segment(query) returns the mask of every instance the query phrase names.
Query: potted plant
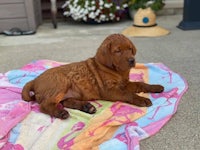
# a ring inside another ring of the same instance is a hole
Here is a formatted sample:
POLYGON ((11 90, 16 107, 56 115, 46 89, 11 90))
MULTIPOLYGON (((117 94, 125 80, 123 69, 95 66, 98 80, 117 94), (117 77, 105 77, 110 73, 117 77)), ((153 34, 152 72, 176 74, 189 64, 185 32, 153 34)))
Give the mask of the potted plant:
POLYGON ((64 15, 71 18, 76 21, 93 22, 99 23, 113 21, 118 21, 121 19, 126 8, 128 8, 128 0, 67 0, 63 6, 62 7, 64 10, 64 15))
POLYGON ((163 2, 166 0, 130 0, 128 4, 129 11, 130 17, 133 17, 133 14, 140 8, 144 9, 150 7, 154 12, 155 10, 155 12, 160 10, 164 7, 165 3, 163 2))

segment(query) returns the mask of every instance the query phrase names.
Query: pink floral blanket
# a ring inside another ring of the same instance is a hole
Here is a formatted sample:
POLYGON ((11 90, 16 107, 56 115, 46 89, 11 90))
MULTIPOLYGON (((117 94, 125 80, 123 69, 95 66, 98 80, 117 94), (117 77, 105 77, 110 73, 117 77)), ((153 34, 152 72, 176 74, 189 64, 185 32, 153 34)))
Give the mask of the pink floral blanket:
POLYGON ((31 102, 27 103, 21 99, 21 90, 25 83, 33 79, 47 69, 64 64, 64 63, 47 60, 39 60, 30 63, 17 70, 12 70, 5 73, 0 73, 0 149, 5 150, 37 150, 42 149, 55 150, 60 149, 65 150, 69 150, 73 149, 78 150, 110 150, 111 146, 113 150, 139 150, 139 141, 155 134, 166 124, 175 113, 182 96, 187 90, 188 86, 186 81, 178 74, 172 71, 162 63, 137 64, 136 68, 132 69, 130 73, 130 80, 135 81, 142 81, 154 84, 162 84, 165 88, 165 92, 158 94, 148 94, 154 105, 146 109, 145 107, 141 108, 118 102, 114 103, 105 101, 90 101, 97 107, 97 114, 91 115, 77 110, 67 109, 70 113, 70 118, 66 120, 62 120, 51 117, 40 112, 37 103, 31 102))

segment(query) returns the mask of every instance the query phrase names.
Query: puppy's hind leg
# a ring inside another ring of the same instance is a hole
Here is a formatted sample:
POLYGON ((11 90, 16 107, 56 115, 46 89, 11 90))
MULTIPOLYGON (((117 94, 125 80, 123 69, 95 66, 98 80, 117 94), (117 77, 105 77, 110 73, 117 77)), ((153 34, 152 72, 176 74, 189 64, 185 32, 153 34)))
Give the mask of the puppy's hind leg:
POLYGON ((73 109, 77 109, 84 112, 91 114, 94 114, 96 112, 96 108, 91 104, 87 101, 83 100, 79 100, 74 98, 68 98, 64 100, 60 103, 64 106, 64 107, 73 109))
POLYGON ((58 101, 58 97, 50 97, 49 99, 43 100, 41 104, 40 103, 40 108, 41 112, 45 113, 57 118, 63 119, 67 119, 69 117, 69 113, 65 110, 64 109, 64 108, 59 107, 59 103, 56 103, 60 101, 58 101))

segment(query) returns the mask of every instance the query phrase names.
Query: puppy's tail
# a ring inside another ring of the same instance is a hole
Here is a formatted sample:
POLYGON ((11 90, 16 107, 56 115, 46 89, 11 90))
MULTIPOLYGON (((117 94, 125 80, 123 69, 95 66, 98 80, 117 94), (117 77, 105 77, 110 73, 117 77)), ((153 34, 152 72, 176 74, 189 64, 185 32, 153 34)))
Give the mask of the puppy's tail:
POLYGON ((33 93, 34 88, 33 90, 33 82, 34 84, 33 80, 29 82, 23 87, 22 94, 22 99, 26 101, 34 101, 35 100, 35 96, 33 95, 31 95, 31 90, 33 93))

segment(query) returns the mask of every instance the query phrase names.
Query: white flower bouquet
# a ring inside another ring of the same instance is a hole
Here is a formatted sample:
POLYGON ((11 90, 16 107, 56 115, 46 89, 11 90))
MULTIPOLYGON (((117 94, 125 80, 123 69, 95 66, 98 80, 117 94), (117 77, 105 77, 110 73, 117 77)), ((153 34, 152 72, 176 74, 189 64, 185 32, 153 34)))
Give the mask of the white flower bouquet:
POLYGON ((126 0, 68 0, 64 3, 62 7, 65 11, 64 10, 64 15, 68 17, 72 17, 72 19, 79 21, 86 21, 84 22, 93 21, 99 23, 103 22, 114 21, 118 21, 121 19, 122 15, 127 7, 128 7, 128 1, 126 0))

